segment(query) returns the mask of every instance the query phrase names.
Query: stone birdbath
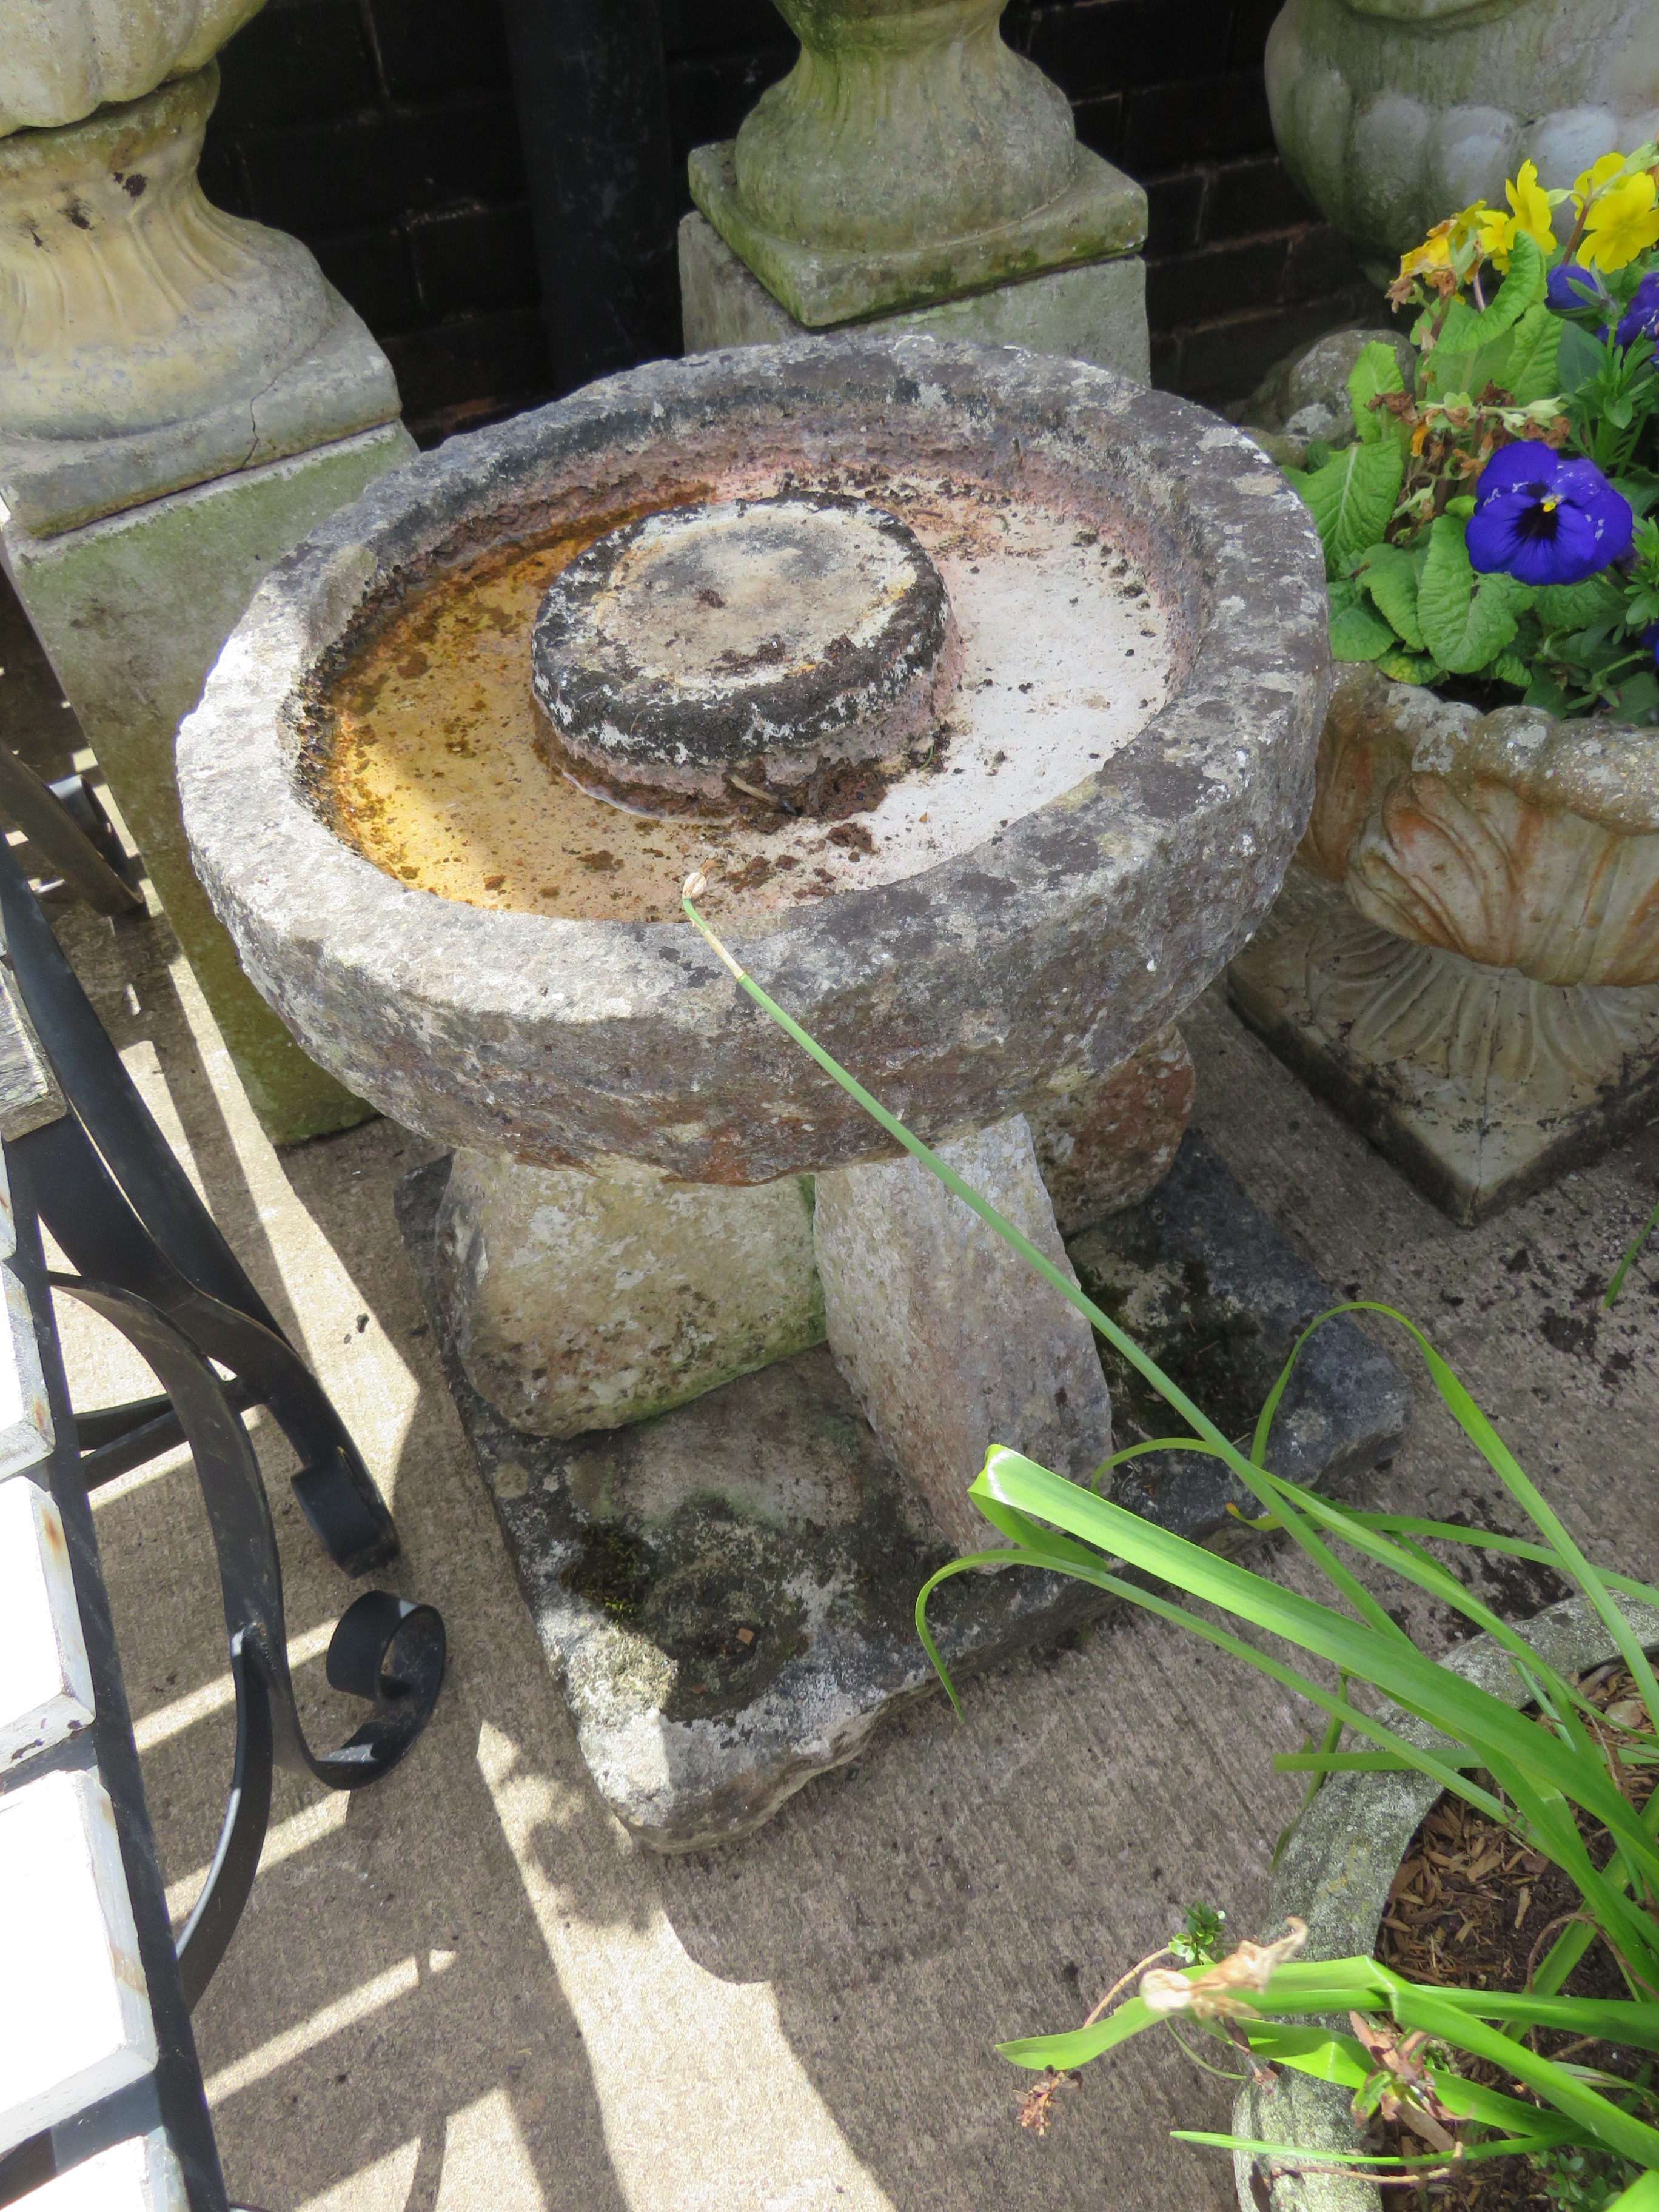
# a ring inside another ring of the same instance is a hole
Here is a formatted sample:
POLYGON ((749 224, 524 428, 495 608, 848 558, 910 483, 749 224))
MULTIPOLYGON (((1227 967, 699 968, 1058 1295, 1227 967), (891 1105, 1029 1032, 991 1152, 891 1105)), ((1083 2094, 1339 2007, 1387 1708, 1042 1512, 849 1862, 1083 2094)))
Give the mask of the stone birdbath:
POLYGON ((1275 139, 1295 181, 1310 199, 1361 246, 1388 258, 1414 246, 1447 211, 1484 198, 1502 206, 1504 180, 1530 159, 1546 187, 1565 187, 1608 148, 1638 146, 1659 130, 1659 56, 1649 0, 1289 0, 1268 34, 1266 82, 1275 139))
MULTIPOLYGON (((319 1061, 453 1157, 405 1191, 404 1231, 428 1276, 452 1377, 600 1790, 636 1832, 668 1849, 744 1831, 814 1772, 854 1755, 883 1706, 922 1683, 908 1610, 925 1562, 984 1539, 962 1495, 992 1434, 1085 1475, 1109 1446, 1110 1404, 1089 1332, 752 1009, 678 913, 682 879, 708 871, 707 912, 756 979, 1059 1260, 1062 1226, 1144 1197, 1176 1151, 1192 1088, 1172 1018, 1243 943, 1273 898, 1305 817, 1328 682, 1322 556, 1298 501, 1248 440, 1186 404, 1073 362, 920 339, 833 338, 653 365, 443 448, 368 491, 275 570, 229 642, 179 742, 179 780, 197 867, 252 978, 319 1061)), ((977 1581, 945 1635, 964 1655, 1004 1648, 1060 1618, 1040 1577, 977 1581)))

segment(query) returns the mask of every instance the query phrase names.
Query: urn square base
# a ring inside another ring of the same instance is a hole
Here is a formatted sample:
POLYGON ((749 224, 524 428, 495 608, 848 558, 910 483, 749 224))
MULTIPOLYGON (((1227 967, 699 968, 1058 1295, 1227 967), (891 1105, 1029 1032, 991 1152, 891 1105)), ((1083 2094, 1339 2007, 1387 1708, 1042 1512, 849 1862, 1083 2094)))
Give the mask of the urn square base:
MULTIPOLYGON (((1133 253, 1056 270, 916 310, 889 312, 875 319, 872 327, 911 329, 945 339, 1006 344, 1087 361, 1146 383, 1151 377, 1144 261, 1133 253)), ((736 346, 785 343, 812 334, 784 307, 703 215, 694 211, 681 220, 678 248, 684 343, 688 354, 736 346)))
POLYGON ((320 447, 397 421, 400 403, 391 364, 359 317, 330 289, 335 314, 312 347, 257 392, 150 428, 84 438, 0 434, 0 493, 15 527, 45 539, 169 494, 320 447))
POLYGON ((98 759, 267 1135, 283 1144, 353 1126, 373 1110, 308 1059, 249 979, 194 872, 179 812, 173 760, 178 726, 199 697, 204 678, 267 571, 325 518, 416 450, 402 423, 390 422, 257 468, 246 468, 55 536, 36 537, 0 512, 0 562, 98 759))
POLYGON ((1328 1100, 1450 1218, 1468 1226, 1594 1158, 1626 1133, 1659 1115, 1659 988, 1557 988, 1398 937, 1363 918, 1338 887, 1296 868, 1263 930, 1228 968, 1228 993, 1234 1008, 1309 1087, 1328 1100))
POLYGON ((738 192, 733 141, 694 149, 688 163, 692 198, 712 227, 797 325, 811 331, 921 308, 1107 258, 1137 255, 1147 234, 1147 202, 1143 188, 1091 150, 1079 146, 1071 185, 1054 201, 1018 221, 954 240, 892 249, 832 250, 806 246, 762 228, 747 211, 738 192))
MULTIPOLYGON (((517 1431, 468 1384, 433 1290, 434 1227, 450 1163, 442 1159, 407 1176, 398 1190, 398 1225, 421 1279, 454 1403, 490 1494, 547 1660, 574 1716, 583 1754, 602 1798, 639 1839, 665 1852, 700 1848, 750 1833, 811 1778, 859 1757, 884 1711, 933 1686, 934 1677, 913 1627, 915 1592, 952 1551, 892 1468, 824 1346, 789 1356, 674 1410, 626 1427, 562 1440, 517 1431)), ((1194 1316, 1227 1326, 1235 1389, 1259 1407, 1299 1324, 1334 1300, 1200 1141, 1188 1135, 1171 1174, 1149 1200, 1106 1224, 1105 1273, 1149 1340, 1202 1344, 1194 1316)), ((1394 1449, 1410 1412, 1407 1387, 1388 1358, 1346 1321, 1323 1331, 1286 1400, 1272 1461, 1300 1480, 1346 1483, 1394 1449)), ((1016 1650, 1072 1632, 1102 1609, 1100 1595, 1064 1579, 1022 1571, 956 1577, 938 1593, 929 1615, 949 1665, 962 1674, 1016 1650)), ((1250 1539, 1228 1507, 1252 1503, 1211 1460, 1176 1454, 1134 1467, 1122 1500, 1196 1540, 1227 1548, 1250 1539)), ((1086 1280, 1102 1253, 1082 1238, 1073 1246, 1086 1280)))

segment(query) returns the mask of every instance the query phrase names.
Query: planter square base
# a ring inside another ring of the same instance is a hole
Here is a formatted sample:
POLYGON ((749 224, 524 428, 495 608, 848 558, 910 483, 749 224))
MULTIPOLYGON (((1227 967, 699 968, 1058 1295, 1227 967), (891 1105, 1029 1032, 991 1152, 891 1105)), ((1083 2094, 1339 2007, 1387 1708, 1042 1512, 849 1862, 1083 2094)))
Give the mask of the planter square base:
MULTIPOLYGON (((1060 355, 1116 371, 1143 385, 1150 381, 1150 344, 1146 304, 1146 264, 1137 252, 1058 269, 926 307, 882 314, 879 326, 922 332, 944 339, 1018 346, 1030 351, 1060 355)), ((683 217, 678 238, 684 344, 688 355, 728 347, 786 343, 811 334, 778 301, 702 214, 695 210, 683 217)))
POLYGON ((713 227, 798 324, 817 330, 968 295, 1054 270, 1138 252, 1147 234, 1147 202, 1143 188, 1096 154, 1079 146, 1070 188, 1046 205, 1018 221, 952 240, 870 251, 816 249, 765 229, 749 214, 738 191, 732 141, 694 149, 688 163, 692 198, 713 227))
POLYGON ((1400 938, 1364 919, 1338 888, 1296 870, 1265 928, 1228 969, 1228 993, 1237 1012, 1311 1089, 1331 1102, 1439 1207, 1458 1223, 1469 1225, 1599 1156, 1609 1145, 1659 1115, 1659 988, 1555 988, 1400 938))
POLYGON ((171 494, 344 440, 398 419, 400 402, 390 363, 358 316, 334 294, 335 315, 311 349, 256 393, 143 429, 88 438, 0 435, 0 491, 16 528, 44 539, 171 494))
MULTIPOLYGON (((396 1194, 400 1229, 422 1285, 453 1400, 490 1494, 546 1657, 574 1716, 583 1754, 604 1801, 639 1839, 662 1851, 700 1848, 750 1833, 811 1778, 858 1757, 884 1712, 933 1686, 934 1676, 913 1628, 916 1590, 953 1553, 887 1460, 824 1346, 793 1355, 656 1418, 562 1441, 516 1431, 468 1385, 432 1294, 433 1230, 450 1164, 442 1159, 407 1176, 396 1194)), ((1181 1301, 1199 1281, 1248 1352, 1246 1382, 1259 1406, 1299 1323, 1334 1299, 1248 1200, 1202 1142, 1189 1136, 1167 1182, 1118 1224, 1113 1262, 1138 1319, 1188 1334, 1181 1301), (1260 1276, 1269 1295, 1253 1310, 1239 1304, 1260 1276)), ((1346 1322, 1333 1326, 1285 1410, 1286 1470, 1304 1480, 1349 1481, 1395 1447, 1410 1409, 1407 1387, 1388 1358, 1346 1322)), ((1069 1581, 1024 1571, 959 1576, 937 1593, 929 1617, 953 1673, 1066 1633, 1103 1609, 1099 1595, 1069 1581)), ((1158 1478, 1141 1462, 1122 1499, 1193 1539, 1226 1548, 1249 1540, 1227 1507, 1252 1502, 1211 1460, 1174 1455, 1158 1478)))

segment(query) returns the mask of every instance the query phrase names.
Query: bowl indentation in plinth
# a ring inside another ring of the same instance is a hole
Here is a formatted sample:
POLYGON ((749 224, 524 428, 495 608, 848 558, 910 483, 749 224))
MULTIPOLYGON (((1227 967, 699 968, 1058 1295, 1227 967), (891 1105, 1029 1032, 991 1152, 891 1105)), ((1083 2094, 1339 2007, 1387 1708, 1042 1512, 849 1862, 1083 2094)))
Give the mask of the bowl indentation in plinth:
POLYGON ((826 762, 896 760, 930 728, 958 658, 944 580, 915 536, 895 514, 844 495, 827 493, 678 507, 611 532, 573 561, 549 589, 537 621, 532 647, 533 689, 559 748, 616 784, 724 798, 729 776, 740 772, 775 791, 795 793, 815 782, 826 762))

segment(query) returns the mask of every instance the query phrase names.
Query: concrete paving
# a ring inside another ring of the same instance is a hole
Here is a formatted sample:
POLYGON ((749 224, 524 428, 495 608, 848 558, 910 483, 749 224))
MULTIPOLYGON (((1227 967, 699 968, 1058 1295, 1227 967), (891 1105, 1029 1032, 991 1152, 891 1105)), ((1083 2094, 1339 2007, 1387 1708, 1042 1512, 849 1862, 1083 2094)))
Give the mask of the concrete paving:
MULTIPOLYGON (((662 1861, 633 1845, 592 1792, 448 1401, 392 1215, 392 1187, 428 1151, 385 1121, 277 1156, 263 1138, 188 968, 161 919, 112 927, 74 909, 61 926, 103 1020, 256 1282, 334 1395, 397 1513, 405 1553, 380 1580, 443 1609, 453 1664, 434 1722, 402 1770, 354 1799, 281 1780, 262 1879, 195 2026, 232 2193, 270 2212, 893 2212, 1221 2210, 1233 2201, 1227 2164, 1167 2141, 1170 2129, 1224 2124, 1229 2090, 1152 2039, 1090 2070, 1044 2139, 1015 2125, 1018 2077, 994 2053, 996 2039, 1071 2024, 1200 1897, 1224 1907, 1237 1935, 1261 1936, 1268 1854, 1297 1794, 1268 1764, 1307 1724, 1281 1692, 1146 1617, 1115 1621, 973 1683, 962 1724, 938 1697, 912 1706, 855 1768, 810 1784, 757 1837, 719 1853, 662 1861)), ((1334 1285, 1391 1300, 1422 1321, 1596 1555, 1659 1575, 1651 1439, 1659 1419, 1659 1255, 1642 1263, 1611 1316, 1595 1299, 1659 1182, 1659 1127, 1589 1171, 1472 1232, 1453 1227, 1273 1060, 1211 992, 1183 1019, 1200 1081, 1197 1119, 1249 1191, 1334 1285)), ((216 1576, 191 1471, 179 1455, 100 1492, 96 1516, 167 1879, 182 1918, 210 1856, 230 1768, 231 1711, 216 1576)), ((288 1450, 267 1422, 255 1428, 283 1547, 296 1683, 313 1742, 345 1734, 353 1706, 323 1682, 322 1650, 352 1588, 325 1559, 287 1492, 288 1450)), ((1380 1504, 1478 1518, 1495 1511, 1494 1486, 1423 1385, 1407 1444, 1371 1486, 1380 1504)), ((65 1302, 61 1317, 76 1399, 87 1406, 137 1394, 149 1381, 112 1332, 65 1302)), ((1497 1592, 1520 1615, 1555 1594, 1516 1572, 1497 1592)))

